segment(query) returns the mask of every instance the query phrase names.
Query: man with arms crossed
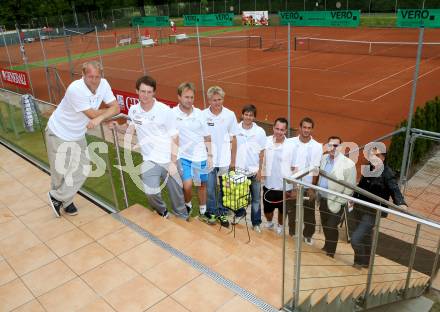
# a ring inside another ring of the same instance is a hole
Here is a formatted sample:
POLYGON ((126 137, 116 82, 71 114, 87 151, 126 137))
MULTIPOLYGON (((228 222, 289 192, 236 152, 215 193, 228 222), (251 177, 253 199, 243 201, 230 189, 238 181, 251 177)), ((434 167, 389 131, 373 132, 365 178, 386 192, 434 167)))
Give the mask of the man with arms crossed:
POLYGON ((200 214, 206 213, 206 183, 208 179, 208 169, 212 168, 211 138, 206 123, 203 119, 201 110, 193 106, 195 89, 194 85, 189 82, 184 82, 177 88, 179 104, 172 109, 176 119, 176 123, 179 134, 179 160, 182 170, 183 187, 185 203, 188 213, 191 214, 192 208, 192 187, 193 183, 198 186, 199 205, 200 214))
POLYGON ((139 103, 130 107, 128 115, 136 131, 143 159, 143 171, 142 178, 146 195, 151 206, 164 218, 168 218, 168 211, 161 195, 161 178, 166 184, 173 211, 177 216, 187 220, 189 211, 185 208, 182 187, 182 182, 179 173, 180 166, 177 161, 178 143, 178 133, 175 118, 171 108, 155 99, 156 86, 156 82, 151 76, 143 76, 136 81, 136 91, 139 97, 139 103))
POLYGON ((67 214, 75 215, 79 212, 73 203, 73 197, 81 187, 87 178, 89 160, 86 154, 87 150, 87 144, 85 136, 87 129, 91 129, 96 127, 107 118, 119 113, 119 106, 107 80, 102 78, 102 65, 94 60, 83 64, 82 69, 82 78, 74 81, 69 85, 61 102, 49 119, 45 132, 46 143, 51 175, 51 188, 48 194, 50 205, 56 217, 60 217, 60 211, 62 207, 67 214), (56 168, 61 159, 63 168, 56 168), (100 109, 102 101, 108 107, 100 109), (68 168, 63 167, 67 162, 68 168))
MULTIPOLYGON (((323 192, 319 192, 319 207, 321 222, 325 238, 325 243, 322 249, 328 256, 333 258, 337 247, 338 237, 339 233, 337 227, 340 223, 344 211, 344 207, 348 201, 340 197, 323 192)), ((354 185, 356 184, 356 170, 355 163, 349 158, 345 156, 340 152, 342 141, 340 137, 335 136, 331 136, 326 145, 327 154, 323 155, 320 167, 321 170, 341 181, 354 185)), ((353 194, 353 190, 330 180, 320 174, 318 185, 323 188, 351 196, 353 194)))
MULTIPOLYGON (((291 141, 285 137, 288 127, 288 121, 284 118, 280 117, 275 120, 273 128, 273 135, 267 137, 265 150, 264 167, 264 175, 265 177, 263 189, 263 203, 264 213, 267 220, 266 228, 275 230, 277 234, 281 235, 283 230, 283 178, 290 177, 293 173, 293 166, 292 168, 294 149, 291 141), (273 221, 274 210, 278 208, 278 225, 274 225, 273 221)), ((286 189, 290 198, 293 187, 292 184, 287 184, 286 189)))
POLYGON ((266 143, 266 134, 264 130, 254 122, 256 116, 257 110, 255 106, 251 104, 243 106, 242 113, 242 122, 240 122, 238 126, 237 143, 237 156, 236 167, 245 171, 246 174, 251 181, 250 189, 251 197, 251 221, 254 230, 259 233, 261 232, 260 224, 262 223, 261 216, 260 196, 262 168, 264 156, 264 150, 266 143))
MULTIPOLYGON (((322 148, 321 144, 314 140, 311 135, 314 127, 314 123, 312 119, 307 116, 300 121, 299 135, 291 139, 294 146, 294 162, 295 172, 303 170, 312 167, 317 169, 319 168, 322 156, 322 148)), ((312 237, 315 231, 316 220, 315 219, 315 191, 307 187, 304 202, 304 226, 303 233, 305 243, 312 245, 313 243, 312 237)), ((295 235, 296 207, 296 202, 294 201, 289 203, 287 210, 289 227, 289 235, 295 235)), ((318 175, 313 171, 301 179, 305 182, 311 183, 316 185, 318 181, 318 175)))
POLYGON ((203 111, 203 116, 208 128, 209 134, 211 135, 213 154, 213 167, 208 176, 207 189, 208 194, 207 205, 207 212, 201 216, 201 220, 212 225, 216 219, 220 222, 222 226, 229 227, 229 222, 227 218, 227 209, 223 207, 222 200, 223 195, 221 186, 217 194, 216 188, 218 176, 227 173, 230 168, 235 168, 236 150, 236 145, 237 123, 235 113, 223 106, 225 93, 221 87, 213 86, 208 89, 207 94, 208 102, 210 106, 203 111))

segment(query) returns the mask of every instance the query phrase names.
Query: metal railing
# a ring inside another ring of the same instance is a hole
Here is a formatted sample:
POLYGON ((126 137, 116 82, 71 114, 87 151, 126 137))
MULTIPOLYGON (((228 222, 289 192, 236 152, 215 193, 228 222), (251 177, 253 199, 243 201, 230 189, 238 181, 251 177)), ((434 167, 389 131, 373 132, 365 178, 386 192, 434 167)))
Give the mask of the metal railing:
MULTIPOLYGON (((320 193, 321 194, 332 195, 345 200, 350 201, 357 205, 375 210, 375 219, 371 249, 369 257, 368 273, 366 275, 365 285, 357 284, 355 286, 363 286, 363 295, 359 297, 357 304, 359 309, 364 309, 372 307, 369 300, 372 290, 373 278, 375 275, 375 270, 379 268, 379 264, 375 265, 376 251, 378 244, 379 232, 381 228, 381 214, 386 213, 398 217, 406 221, 416 222, 416 228, 411 246, 411 252, 407 268, 404 286, 400 293, 402 299, 408 297, 411 279, 413 274, 413 267, 416 255, 419 240, 422 232, 421 227, 426 226, 435 230, 440 230, 440 224, 426 219, 420 216, 403 210, 393 203, 383 199, 358 187, 339 180, 335 177, 319 169, 319 174, 331 181, 342 185, 380 204, 386 205, 386 207, 375 204, 341 193, 326 189, 303 181, 300 179, 314 170, 314 168, 309 168, 289 178, 285 178, 283 187, 284 199, 286 199, 286 187, 287 183, 293 183, 296 187, 296 223, 294 241, 295 241, 294 254, 294 261, 290 261, 295 264, 293 290, 290 299, 284 288, 287 276, 285 276, 287 259, 292 255, 286 254, 287 250, 286 246, 291 238, 287 235, 285 229, 283 235, 284 239, 283 248, 283 284, 282 301, 286 309, 292 311, 299 311, 301 288, 301 282, 314 277, 307 273, 307 277, 302 277, 302 259, 306 254, 313 252, 304 250, 302 245, 303 237, 303 233, 304 213, 306 209, 315 209, 315 207, 306 207, 304 204, 304 190, 308 188, 320 193)), ((435 255, 433 261, 429 286, 436 272, 439 258, 440 240, 436 239, 430 239, 436 242, 435 255)), ((288 208, 284 200, 283 207, 283 218, 285 221, 288 208)), ((382 275, 389 274, 395 274, 402 277, 403 270, 396 273, 390 272, 377 273, 382 275)), ((349 254, 341 254, 341 258, 349 254)), ((320 263, 315 266, 321 266, 324 264, 320 263)), ((334 277, 345 277, 343 275, 334 277)), ((306 264, 312 266, 316 264, 306 264)), ((393 266, 392 263, 387 266, 393 266)), ((347 279, 350 275, 345 276, 347 279)))

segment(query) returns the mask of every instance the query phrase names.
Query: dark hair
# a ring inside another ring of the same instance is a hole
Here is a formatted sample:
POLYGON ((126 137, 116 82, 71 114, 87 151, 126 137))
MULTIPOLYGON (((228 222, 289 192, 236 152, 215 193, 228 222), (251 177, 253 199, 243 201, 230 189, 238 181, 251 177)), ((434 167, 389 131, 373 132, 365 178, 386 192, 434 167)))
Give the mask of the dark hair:
POLYGON ((288 127, 288 122, 286 118, 282 117, 278 117, 274 122, 273 126, 275 126, 277 122, 284 123, 286 126, 286 130, 288 127))
POLYGON ((136 82, 136 90, 139 90, 142 83, 153 88, 153 91, 156 91, 156 80, 150 76, 141 76, 136 82))
POLYGON ((304 122, 310 123, 312 124, 312 128, 314 128, 314 121, 309 117, 305 117, 303 118, 302 118, 299 125, 300 125, 300 127, 302 126, 304 122))
POLYGON ((343 143, 342 139, 338 136, 330 136, 327 141, 328 142, 333 139, 335 139, 339 140, 340 144, 343 143))
POLYGON ((246 112, 252 112, 255 118, 257 114, 257 107, 256 109, 255 105, 251 104, 248 104, 246 105, 242 108, 242 114, 244 114, 246 112))

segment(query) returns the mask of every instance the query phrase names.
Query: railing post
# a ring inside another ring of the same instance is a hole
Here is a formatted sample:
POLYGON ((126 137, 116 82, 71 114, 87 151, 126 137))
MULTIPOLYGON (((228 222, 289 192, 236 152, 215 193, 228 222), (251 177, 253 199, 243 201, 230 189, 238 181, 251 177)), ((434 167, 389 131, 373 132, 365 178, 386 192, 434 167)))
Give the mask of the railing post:
POLYGON ((365 291, 363 301, 364 308, 367 308, 367 303, 371 288, 371 286, 373 275, 373 271, 377 246, 379 234, 379 229, 381 217, 381 211, 377 209, 376 213, 375 224, 374 228, 372 244, 371 248, 369 265, 368 270, 367 282, 365 291))
POLYGON ((119 169, 121 183, 124 199, 124 204, 127 209, 129 205, 128 200, 128 196, 126 190, 125 180, 122 168, 119 143, 117 132, 115 128, 113 128, 112 131, 115 148, 116 152, 118 165, 119 169))
MULTIPOLYGON (((283 232, 283 236, 282 257, 282 294, 281 302, 284 307, 285 298, 284 294, 285 280, 285 267, 286 263, 285 259, 286 255, 286 235, 284 230, 283 232)), ((283 225, 286 219, 286 181, 287 180, 283 179, 283 225)))
POLYGON ((296 207, 296 225, 295 229, 296 241, 295 269, 295 276, 294 299, 294 305, 293 307, 295 311, 299 302, 300 288, 300 284, 301 262, 302 238, 303 216, 303 192, 304 186, 297 184, 296 207))
POLYGON ((405 285, 404 294, 405 299, 408 299, 407 295, 408 287, 409 289, 410 280, 414 263, 417 249, 417 245, 419 237, 421 226, 420 222, 419 224, 418 222, 416 229, 415 235, 412 247, 410 258, 408 267, 408 271, 405 285))
POLYGON ((440 238, 437 245, 437 248, 435 257, 431 273, 431 276, 428 287, 431 288, 432 286, 432 282, 435 277, 436 273, 436 269, 438 264, 439 259, 440 247, 440 238))
MULTIPOLYGON (((109 155, 108 153, 105 153, 106 164, 109 171, 109 175, 111 187, 112 189, 113 199, 115 202, 115 207, 117 211, 120 211, 116 190, 113 179, 112 170, 109 155)), ((105 142, 106 142, 105 137, 103 126, 104 125, 100 124, 100 128, 102 137, 104 141, 105 142)))

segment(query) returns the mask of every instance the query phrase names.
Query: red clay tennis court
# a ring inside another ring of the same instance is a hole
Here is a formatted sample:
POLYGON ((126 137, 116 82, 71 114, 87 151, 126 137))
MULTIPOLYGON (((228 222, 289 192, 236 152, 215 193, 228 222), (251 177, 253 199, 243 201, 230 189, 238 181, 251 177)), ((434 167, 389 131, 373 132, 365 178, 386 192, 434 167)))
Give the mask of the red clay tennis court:
MULTIPOLYGON (((406 118, 409 106, 416 58, 416 44, 404 45, 395 42, 418 42, 418 29, 382 29, 362 28, 354 29, 302 27, 296 27, 292 30, 291 79, 291 116, 294 128, 302 117, 309 116, 316 120, 315 135, 321 141, 332 135, 340 135, 344 140, 363 144, 393 130, 398 123, 406 118)), ((272 121, 277 117, 287 115, 288 90, 287 81, 287 27, 272 27, 268 28, 253 28, 221 34, 216 36, 256 36, 262 38, 262 48, 243 48, 202 45, 201 50, 205 91, 211 85, 219 85, 226 90, 226 105, 234 110, 239 117, 241 106, 246 103, 255 103, 258 109, 258 119, 272 121)), ((158 97, 170 100, 176 100, 176 88, 181 81, 194 81, 199 91, 202 87, 200 63, 196 45, 165 44, 143 49, 145 71, 158 80, 158 97)), ((133 92, 135 80, 143 74, 140 49, 131 49, 102 55, 106 77, 114 88, 133 92)), ((424 52, 421 63, 417 91, 416 105, 421 105, 438 95, 440 76, 440 44, 424 45, 424 52)), ((46 97, 47 89, 43 71, 34 69, 31 74, 38 97, 46 97)), ((66 47, 61 43, 49 42, 46 46, 48 58, 60 56, 66 47)), ((72 45, 73 54, 84 49, 95 49, 97 44, 84 40, 72 45)), ((426 29, 424 42, 434 42, 439 39, 440 30, 426 29)), ((56 65, 66 85, 70 80, 68 63, 56 65)), ((29 52, 35 60, 40 52, 38 43, 33 43, 29 52)), ((197 106, 203 107, 203 97, 200 90, 197 95, 197 106)), ((79 72, 79 67, 85 58, 74 61, 75 71, 79 72)), ((102 48, 113 46, 109 38, 102 48)), ((181 29, 192 34, 194 29, 181 29)))

